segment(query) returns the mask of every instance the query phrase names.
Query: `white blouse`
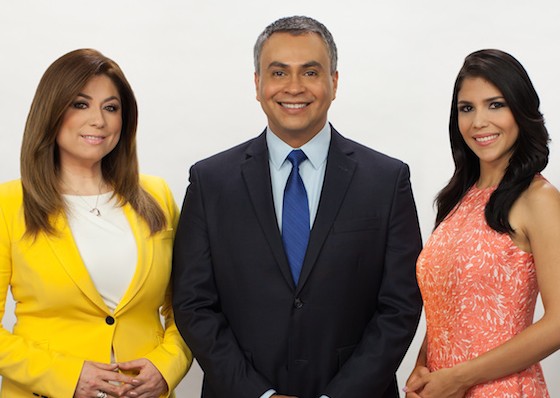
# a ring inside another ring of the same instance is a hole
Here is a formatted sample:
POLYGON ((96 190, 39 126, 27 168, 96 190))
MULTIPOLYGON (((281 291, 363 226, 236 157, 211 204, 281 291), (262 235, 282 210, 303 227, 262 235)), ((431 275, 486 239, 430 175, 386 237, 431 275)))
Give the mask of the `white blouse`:
POLYGON ((93 282, 101 296, 109 308, 114 311, 124 295, 130 284, 136 269, 138 255, 136 243, 130 226, 122 208, 118 206, 116 197, 111 199, 112 192, 89 196, 64 195, 68 208, 68 217, 69 225, 80 254, 93 282), (99 210, 99 216, 90 211, 95 207, 99 210))

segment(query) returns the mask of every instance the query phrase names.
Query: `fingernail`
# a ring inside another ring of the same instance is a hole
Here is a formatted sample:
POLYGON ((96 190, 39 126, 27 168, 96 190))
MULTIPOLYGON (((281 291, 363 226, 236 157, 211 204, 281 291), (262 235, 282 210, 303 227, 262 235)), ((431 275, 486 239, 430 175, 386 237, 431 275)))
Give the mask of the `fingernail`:
POLYGON ((405 385, 402 389, 402 391, 406 393, 407 391, 408 393, 408 387, 406 386, 405 385))

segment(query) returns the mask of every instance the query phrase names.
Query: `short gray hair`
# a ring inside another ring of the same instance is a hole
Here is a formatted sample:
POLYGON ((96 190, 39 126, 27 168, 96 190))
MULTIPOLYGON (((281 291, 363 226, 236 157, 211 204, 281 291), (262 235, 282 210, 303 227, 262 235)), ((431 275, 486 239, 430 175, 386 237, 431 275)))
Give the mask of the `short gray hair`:
POLYGON ((274 22, 265 28, 263 32, 258 37, 254 47, 254 65, 256 74, 260 74, 260 61, 263 45, 269 39, 272 34, 280 32, 286 32, 295 35, 299 35, 309 33, 315 33, 319 35, 326 44, 330 58, 330 74, 336 73, 337 67, 337 49, 332 35, 329 31, 323 24, 312 18, 304 16, 292 16, 279 19, 274 22))

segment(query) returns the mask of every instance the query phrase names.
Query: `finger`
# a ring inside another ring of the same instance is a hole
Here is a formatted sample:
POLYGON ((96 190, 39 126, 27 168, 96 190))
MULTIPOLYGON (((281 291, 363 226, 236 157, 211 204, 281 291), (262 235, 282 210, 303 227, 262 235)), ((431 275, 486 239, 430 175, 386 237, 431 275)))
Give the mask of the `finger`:
POLYGON ((123 370, 131 370, 141 368, 145 366, 146 364, 146 360, 144 359, 135 359, 137 360, 133 360, 125 362, 118 363, 118 367, 123 370))
POLYGON ((422 378, 417 378, 409 381, 403 389, 404 393, 410 393, 415 392, 419 390, 424 387, 426 383, 425 382, 422 378))
POLYGON ((118 369, 118 365, 116 363, 112 363, 106 364, 108 363, 92 362, 87 362, 96 368, 102 370, 109 371, 113 371, 117 369, 118 369))

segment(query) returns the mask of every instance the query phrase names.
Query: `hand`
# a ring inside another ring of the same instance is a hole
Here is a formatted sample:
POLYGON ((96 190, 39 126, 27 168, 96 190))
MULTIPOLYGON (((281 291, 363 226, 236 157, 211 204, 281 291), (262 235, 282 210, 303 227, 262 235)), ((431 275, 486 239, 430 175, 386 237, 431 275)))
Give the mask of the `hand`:
POLYGON ((74 393, 74 398, 89 398, 96 397, 99 392, 103 391, 109 396, 116 397, 120 397, 129 389, 128 385, 132 382, 133 378, 119 373, 117 364, 107 364, 89 361, 85 361, 74 393))
POLYGON ((132 382, 133 388, 127 392, 124 396, 134 398, 156 398, 167 393, 168 389, 167 383, 157 368, 147 359, 141 358, 133 361, 118 363, 118 368, 123 371, 131 371, 136 374, 132 382))
POLYGON ((459 379, 456 374, 456 367, 442 369, 432 372, 426 372, 421 369, 415 370, 407 382, 406 390, 407 394, 407 398, 463 398, 469 387, 460 383, 459 379))
POLYGON ((419 394, 422 390, 423 386, 413 391, 410 387, 411 383, 413 383, 421 379, 425 375, 430 373, 429 369, 425 366, 419 365, 415 367, 415 368, 409 377, 407 381, 405 389, 406 393, 406 398, 422 398, 419 394))

